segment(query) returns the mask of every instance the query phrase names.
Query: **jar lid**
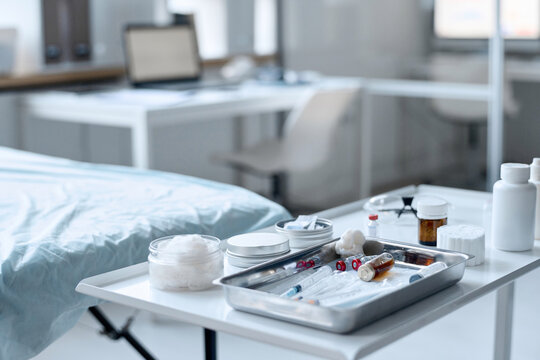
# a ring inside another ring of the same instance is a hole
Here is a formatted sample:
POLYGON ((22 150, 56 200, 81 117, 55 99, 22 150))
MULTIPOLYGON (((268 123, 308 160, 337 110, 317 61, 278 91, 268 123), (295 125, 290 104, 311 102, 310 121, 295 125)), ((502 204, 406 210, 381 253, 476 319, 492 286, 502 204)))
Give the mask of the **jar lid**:
POLYGON ((447 216, 448 208, 448 204, 445 200, 441 199, 433 198, 427 198, 419 201, 417 207, 417 217, 425 219, 434 219, 443 218, 447 216))
POLYGON ((258 257, 277 256, 289 252, 289 240, 281 235, 270 233, 249 233, 231 237, 227 241, 227 252, 233 255, 243 257, 258 257))
POLYGON ((523 184, 528 182, 530 174, 530 169, 529 165, 525 164, 517 163, 505 163, 501 165, 501 179, 507 182, 514 184, 523 184))

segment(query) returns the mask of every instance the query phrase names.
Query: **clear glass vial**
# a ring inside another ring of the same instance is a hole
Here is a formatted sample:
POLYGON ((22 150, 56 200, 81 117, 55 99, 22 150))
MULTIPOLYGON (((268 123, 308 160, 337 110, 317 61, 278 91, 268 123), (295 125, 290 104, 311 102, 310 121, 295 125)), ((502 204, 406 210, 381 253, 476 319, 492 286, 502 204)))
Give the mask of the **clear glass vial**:
POLYGON ((203 254, 197 254, 187 251, 171 251, 165 246, 167 242, 171 241, 175 236, 169 236, 157 239, 151 242, 149 248, 150 253, 148 258, 149 264, 149 273, 150 285, 156 289, 165 290, 203 290, 213 286, 213 281, 223 275, 223 254, 220 248, 220 240, 216 237, 205 235, 197 235, 205 240, 208 251, 203 254))

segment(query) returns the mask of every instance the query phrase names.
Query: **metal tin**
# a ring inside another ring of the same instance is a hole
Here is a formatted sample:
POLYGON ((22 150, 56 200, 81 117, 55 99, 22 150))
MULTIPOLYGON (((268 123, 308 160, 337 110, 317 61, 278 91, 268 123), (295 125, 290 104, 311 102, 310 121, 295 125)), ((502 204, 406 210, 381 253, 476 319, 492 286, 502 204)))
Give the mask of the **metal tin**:
POLYGON ((303 249, 332 240, 333 236, 333 226, 331 221, 323 218, 318 218, 316 224, 322 226, 322 228, 314 230, 306 230, 286 229, 284 228, 285 224, 296 219, 291 219, 280 221, 275 224, 275 230, 284 237, 288 239, 291 247, 299 249, 303 249))
POLYGON ((296 235, 302 235, 307 233, 312 235, 317 234, 329 232, 333 231, 333 226, 331 221, 327 219, 321 218, 317 218, 316 224, 321 226, 324 228, 313 230, 305 230, 285 229, 284 227, 286 223, 296 220, 294 218, 280 221, 275 224, 275 230, 278 232, 284 232, 296 235))
POLYGON ((234 236, 227 240, 227 251, 228 253, 238 257, 267 257, 271 256, 275 257, 289 252, 289 241, 278 234, 268 233, 251 233, 234 236))
POLYGON ((433 275, 407 285, 392 292, 367 301, 353 307, 325 307, 279 297, 262 290, 267 285, 284 279, 296 273, 292 265, 325 254, 337 239, 261 264, 232 275, 216 280, 215 283, 223 286, 227 302, 235 309, 295 323, 337 333, 344 333, 352 331, 452 285, 461 280, 465 269, 465 263, 471 256, 457 252, 374 238, 369 238, 363 248, 367 256, 389 251, 397 261, 402 261, 407 266, 418 267, 425 264, 424 259, 420 264, 413 260, 429 258, 433 261, 445 262, 447 268, 433 275), (421 256, 406 256, 410 252, 421 256))

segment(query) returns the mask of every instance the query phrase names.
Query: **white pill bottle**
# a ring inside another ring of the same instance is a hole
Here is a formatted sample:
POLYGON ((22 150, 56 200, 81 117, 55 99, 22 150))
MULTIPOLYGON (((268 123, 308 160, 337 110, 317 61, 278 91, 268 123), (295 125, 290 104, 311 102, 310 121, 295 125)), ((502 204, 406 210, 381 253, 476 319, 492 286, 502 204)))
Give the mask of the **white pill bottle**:
POLYGON ((534 245, 535 209, 536 203, 536 188, 533 184, 529 182, 530 168, 528 164, 510 163, 501 164, 501 179, 494 184, 493 191, 492 228, 491 235, 493 244, 497 249, 509 251, 524 251, 532 249, 534 245))
POLYGON ((530 181, 536 186, 537 191, 536 204, 535 239, 540 241, 540 158, 534 158, 531 167, 531 177, 530 181))

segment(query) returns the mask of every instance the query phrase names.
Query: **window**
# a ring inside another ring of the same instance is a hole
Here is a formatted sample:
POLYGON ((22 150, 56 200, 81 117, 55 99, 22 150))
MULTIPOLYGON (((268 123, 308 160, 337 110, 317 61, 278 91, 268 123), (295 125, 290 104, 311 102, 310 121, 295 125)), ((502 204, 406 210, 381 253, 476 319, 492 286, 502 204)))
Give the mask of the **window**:
POLYGON ((276 0, 256 0, 255 5, 255 13, 254 30, 255 34, 254 45, 254 52, 258 55, 263 55, 274 54, 277 49, 277 13, 276 0))
POLYGON ((226 9, 226 0, 168 0, 169 10, 173 13, 189 13, 194 14, 200 55, 203 59, 224 58, 227 54, 227 32, 226 9))
MULTIPOLYGON (((239 27, 229 27, 227 21, 227 0, 168 0, 168 7, 170 12, 175 13, 189 13, 194 14, 200 54, 203 59, 211 59, 227 57, 229 55, 228 38, 228 34, 229 28, 242 31, 239 27)), ((253 53, 259 55, 266 55, 276 53, 276 0, 255 0, 254 7, 254 24, 253 28, 246 31, 252 31, 254 36, 253 53)))

